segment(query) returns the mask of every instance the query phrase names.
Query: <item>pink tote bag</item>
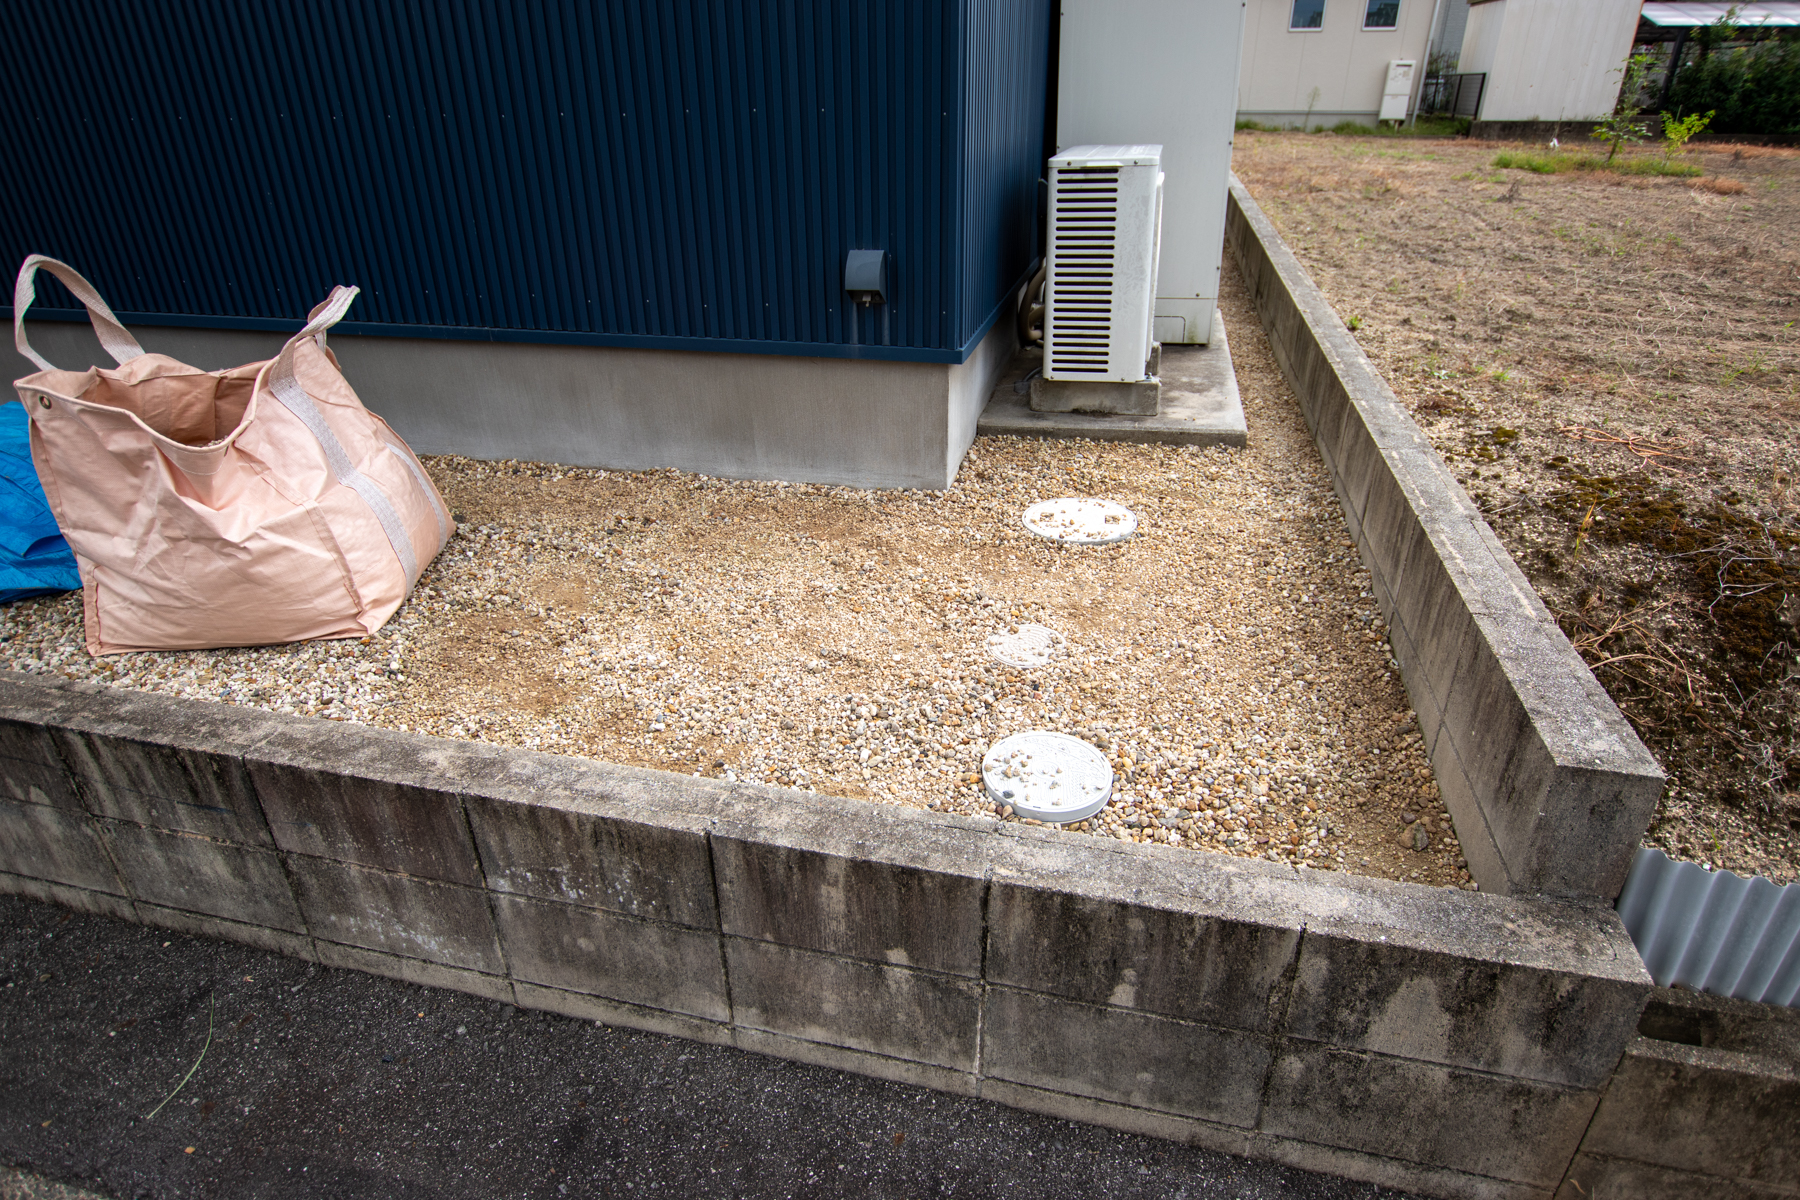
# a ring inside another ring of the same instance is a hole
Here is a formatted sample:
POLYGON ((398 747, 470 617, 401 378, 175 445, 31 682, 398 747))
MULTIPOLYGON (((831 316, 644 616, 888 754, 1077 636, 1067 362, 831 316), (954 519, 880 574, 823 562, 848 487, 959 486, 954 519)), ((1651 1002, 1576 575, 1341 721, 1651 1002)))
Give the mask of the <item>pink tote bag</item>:
POLYGON ((14 382, 31 419, 31 450, 51 508, 76 557, 83 582, 86 649, 96 655, 138 650, 192 649, 367 636, 398 608, 451 533, 451 518, 440 495, 407 445, 356 397, 326 344, 326 331, 342 318, 358 289, 338 286, 274 359, 210 373, 142 349, 87 281, 63 263, 34 254, 20 268, 14 302, 15 345, 42 370, 14 382), (52 272, 86 306, 101 344, 119 367, 60 371, 30 348, 24 325, 39 268, 52 272))

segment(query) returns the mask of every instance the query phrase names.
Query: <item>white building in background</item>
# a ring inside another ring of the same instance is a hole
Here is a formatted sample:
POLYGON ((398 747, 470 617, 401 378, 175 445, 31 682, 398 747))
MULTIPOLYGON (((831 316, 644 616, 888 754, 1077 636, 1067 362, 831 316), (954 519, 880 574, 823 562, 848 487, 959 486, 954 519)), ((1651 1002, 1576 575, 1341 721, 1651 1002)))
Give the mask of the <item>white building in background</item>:
POLYGON ((1458 67, 1459 72, 1487 74, 1478 119, 1485 121, 1579 121, 1599 119, 1611 111, 1617 99, 1623 66, 1632 49, 1643 0, 1471 0, 1458 67))
POLYGON ((1379 115, 1390 62, 1402 60, 1415 62, 1413 96, 1423 77, 1434 29, 1441 29, 1446 9, 1467 0, 1247 0, 1242 65, 1238 92, 1237 119, 1304 128, 1329 127, 1345 121, 1374 125, 1379 115))

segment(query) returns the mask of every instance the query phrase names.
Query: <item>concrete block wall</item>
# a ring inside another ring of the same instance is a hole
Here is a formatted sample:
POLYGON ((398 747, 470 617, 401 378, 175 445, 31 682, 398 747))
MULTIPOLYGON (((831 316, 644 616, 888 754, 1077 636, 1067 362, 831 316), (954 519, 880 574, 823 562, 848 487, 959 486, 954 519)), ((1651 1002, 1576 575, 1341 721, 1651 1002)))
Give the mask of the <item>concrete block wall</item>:
POLYGON ((0 891, 594 1020, 712 1041, 1448 1197, 1553 1196, 1634 1030, 1651 985, 1611 908, 1433 889, 676 775, 11 674, 0 674, 0 891))
POLYGON ((1657 989, 1647 1006, 1636 1037, 1610 1083, 1557 1200, 1629 1197, 1633 1200, 1689 1200, 1694 1197, 1794 1200, 1800 1196, 1800 1011, 1673 989, 1657 989))
POLYGON ((1390 639, 1438 781, 1475 878, 1484 890, 1508 894, 1616 899, 1663 787, 1662 771, 1572 646, 1484 519, 1241 183, 1232 177, 1225 236, 1327 467, 1391 631, 1390 639))

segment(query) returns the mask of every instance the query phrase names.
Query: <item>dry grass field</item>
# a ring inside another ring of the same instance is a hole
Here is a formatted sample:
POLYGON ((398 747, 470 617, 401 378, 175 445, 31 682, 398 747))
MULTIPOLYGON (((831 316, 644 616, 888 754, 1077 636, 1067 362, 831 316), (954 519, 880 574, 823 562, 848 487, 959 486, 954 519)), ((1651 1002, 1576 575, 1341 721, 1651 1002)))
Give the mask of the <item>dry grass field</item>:
POLYGON ((1800 749, 1795 742, 1800 672, 1800 216, 1800 151, 1712 144, 1690 150, 1699 180, 1577 171, 1553 176, 1495 168, 1495 144, 1240 132, 1233 166, 1477 502, 1552 611, 1671 777, 1648 840, 1677 857, 1788 882, 1800 873, 1800 749))

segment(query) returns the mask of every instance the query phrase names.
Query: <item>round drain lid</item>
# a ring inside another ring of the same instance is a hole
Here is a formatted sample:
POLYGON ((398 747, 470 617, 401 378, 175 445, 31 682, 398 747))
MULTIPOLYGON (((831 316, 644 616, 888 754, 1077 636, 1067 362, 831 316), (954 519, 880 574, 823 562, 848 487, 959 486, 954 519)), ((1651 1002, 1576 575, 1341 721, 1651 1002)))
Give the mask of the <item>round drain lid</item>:
POLYGON ((1048 628, 1037 624, 1021 624, 1015 631, 991 635, 987 640, 988 652, 1003 664, 1018 668, 1031 668, 1045 665, 1062 650, 1066 639, 1048 628))
POLYGON ((1113 771, 1101 751, 1075 737, 1048 731, 1028 731, 1004 738, 989 749, 982 762, 982 776, 987 794, 995 803, 1010 805, 1016 815, 1059 824, 1083 820, 1102 809, 1112 795, 1113 771))
POLYGON ((1111 501, 1092 498, 1063 497, 1034 504, 1025 511, 1022 522, 1029 531, 1048 539, 1073 545, 1097 545, 1115 543, 1130 537, 1135 532, 1138 522, 1136 515, 1126 507, 1111 501))

